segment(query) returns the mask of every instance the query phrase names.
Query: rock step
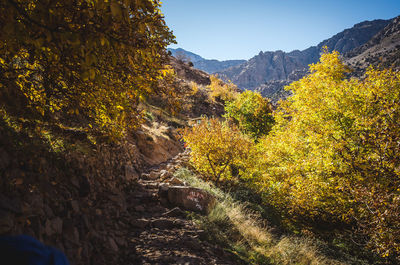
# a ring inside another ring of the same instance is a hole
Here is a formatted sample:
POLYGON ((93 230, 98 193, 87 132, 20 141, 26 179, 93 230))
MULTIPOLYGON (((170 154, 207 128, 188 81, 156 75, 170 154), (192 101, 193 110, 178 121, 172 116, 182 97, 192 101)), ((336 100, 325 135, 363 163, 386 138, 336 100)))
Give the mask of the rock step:
POLYGON ((147 184, 152 183, 152 184, 156 183, 160 183, 158 182, 160 181, 152 180, 139 179, 137 183, 142 184, 147 184))
POLYGON ((173 176, 173 171, 172 169, 168 171, 169 170, 162 169, 164 170, 156 171, 152 171, 149 173, 144 173, 142 174, 140 179, 142 180, 155 181, 159 179, 163 179, 162 180, 173 176))
MULTIPOLYGON (((142 229, 142 230, 146 228, 153 229, 167 230, 170 229, 181 228, 185 227, 189 224, 187 220, 175 217, 169 217, 164 215, 157 218, 152 217, 148 218, 144 218, 144 217, 131 220, 130 222, 130 226, 134 229, 142 229)), ((188 231, 184 230, 184 234, 188 236, 190 235, 193 236, 197 234, 191 230, 188 231)), ((152 233, 157 233, 153 231, 152 233)))
POLYGON ((159 184, 157 183, 149 183, 142 186, 147 190, 150 190, 156 192, 158 190, 159 184))
POLYGON ((139 178, 135 184, 131 196, 127 202, 130 218, 127 225, 129 231, 124 235, 128 243, 127 249, 134 250, 137 259, 132 263, 130 259, 127 264, 234 264, 228 258, 224 257, 224 250, 219 251, 216 246, 200 240, 205 237, 205 232, 195 227, 194 223, 187 216, 187 211, 194 211, 205 213, 211 208, 215 199, 209 194, 201 190, 190 187, 185 183, 173 176, 174 172, 185 164, 189 159, 188 155, 189 151, 187 150, 183 153, 179 154, 165 162, 147 169, 139 178))
POLYGON ((147 180, 139 180, 137 183, 142 187, 148 185, 159 185, 160 182, 159 181, 147 180))

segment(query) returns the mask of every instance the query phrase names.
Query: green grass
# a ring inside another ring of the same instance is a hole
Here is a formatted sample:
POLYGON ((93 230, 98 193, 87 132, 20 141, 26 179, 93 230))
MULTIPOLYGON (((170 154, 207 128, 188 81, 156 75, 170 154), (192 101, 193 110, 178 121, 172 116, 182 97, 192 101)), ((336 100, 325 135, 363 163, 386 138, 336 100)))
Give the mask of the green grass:
POLYGON ((271 232, 271 229, 256 211, 250 210, 247 203, 241 202, 236 200, 228 193, 223 191, 212 184, 204 181, 199 178, 188 169, 182 168, 175 173, 175 176, 185 181, 191 186, 206 190, 212 194, 217 198, 217 203, 207 216, 191 213, 192 218, 199 227, 205 231, 205 240, 217 243, 236 255, 243 263, 250 264, 278 264, 282 265, 289 264, 322 264, 326 265, 335 264, 348 264, 323 255, 321 249, 325 247, 322 243, 310 237, 290 235, 278 236, 271 232))

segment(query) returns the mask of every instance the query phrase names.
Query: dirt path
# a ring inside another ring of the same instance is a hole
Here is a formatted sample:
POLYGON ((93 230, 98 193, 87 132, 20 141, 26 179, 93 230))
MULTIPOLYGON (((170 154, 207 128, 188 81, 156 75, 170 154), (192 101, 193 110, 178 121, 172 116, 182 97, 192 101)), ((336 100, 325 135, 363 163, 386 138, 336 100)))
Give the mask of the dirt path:
POLYGON ((169 161, 149 170, 149 174, 144 175, 145 179, 140 179, 134 188, 127 202, 131 220, 130 219, 131 228, 127 235, 129 242, 126 250, 130 253, 135 249, 135 255, 128 255, 125 264, 235 264, 233 256, 217 246, 201 240, 203 231, 196 228, 192 221, 185 218, 186 214, 178 208, 168 208, 162 205, 158 193, 158 189, 164 174, 172 172, 178 167, 180 163, 185 163, 187 157, 187 153, 181 153, 169 161))

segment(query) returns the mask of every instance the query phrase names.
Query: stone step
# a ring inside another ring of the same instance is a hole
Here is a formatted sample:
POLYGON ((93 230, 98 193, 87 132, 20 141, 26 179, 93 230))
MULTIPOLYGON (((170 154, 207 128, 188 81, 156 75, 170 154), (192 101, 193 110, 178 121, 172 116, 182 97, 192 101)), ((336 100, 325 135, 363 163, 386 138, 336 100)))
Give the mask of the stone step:
POLYGON ((141 179, 146 180, 155 180, 159 178, 160 174, 159 172, 155 171, 151 171, 151 172, 147 174, 143 174, 141 175, 141 179))
POLYGON ((157 184, 160 182, 156 180, 141 180, 137 182, 139 183, 138 184, 144 185, 153 184, 157 184))
POLYGON ((159 183, 150 183, 146 184, 143 184, 142 187, 143 187, 147 190, 151 190, 154 191, 158 190, 159 186, 159 183))

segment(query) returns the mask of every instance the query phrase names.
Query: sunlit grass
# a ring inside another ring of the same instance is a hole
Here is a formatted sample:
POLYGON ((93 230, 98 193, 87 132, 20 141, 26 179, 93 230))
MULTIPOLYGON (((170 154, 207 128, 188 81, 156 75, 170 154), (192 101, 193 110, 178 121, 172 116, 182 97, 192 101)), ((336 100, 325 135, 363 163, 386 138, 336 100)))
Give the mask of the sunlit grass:
POLYGON ((213 184, 203 181, 186 168, 182 168, 176 172, 176 176, 185 181, 191 186, 206 190, 212 194, 217 198, 217 203, 207 216, 192 214, 194 220, 201 228, 205 230, 207 239, 220 244, 233 253, 240 259, 249 264, 280 264, 284 265, 295 264, 310 264, 314 265, 321 264, 347 264, 325 256, 319 249, 319 243, 312 238, 287 235, 283 236, 276 236, 270 231, 271 229, 261 218, 256 212, 251 211, 246 208, 246 203, 235 201, 231 195, 214 186, 213 184))

